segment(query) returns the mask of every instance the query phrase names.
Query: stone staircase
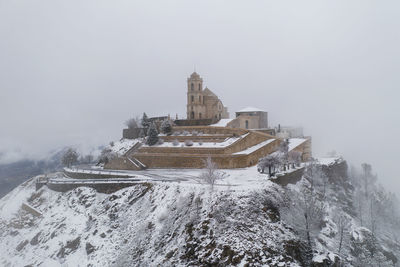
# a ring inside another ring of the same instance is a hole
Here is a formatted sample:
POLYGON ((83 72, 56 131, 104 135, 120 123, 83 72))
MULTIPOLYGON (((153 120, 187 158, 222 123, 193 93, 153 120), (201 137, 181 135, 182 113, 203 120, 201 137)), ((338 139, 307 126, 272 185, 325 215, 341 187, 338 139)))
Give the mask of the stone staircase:
POLYGON ((137 159, 138 158, 133 157, 129 157, 128 155, 127 160, 137 169, 142 170, 147 169, 147 166, 137 159))

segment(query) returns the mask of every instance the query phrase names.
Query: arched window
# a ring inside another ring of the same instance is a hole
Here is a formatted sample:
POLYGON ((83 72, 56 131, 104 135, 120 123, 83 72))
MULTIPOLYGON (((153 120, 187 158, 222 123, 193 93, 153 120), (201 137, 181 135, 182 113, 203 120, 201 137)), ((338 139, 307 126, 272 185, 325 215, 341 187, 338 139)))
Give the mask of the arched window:
POLYGON ((195 114, 194 113, 192 110, 191 115, 191 119, 194 119, 195 114))
POLYGON ((192 104, 194 101, 194 96, 192 94, 191 99, 192 104))
POLYGON ((195 84, 191 83, 191 88, 192 92, 194 89, 194 85, 195 84))
POLYGON ((198 88, 199 92, 201 89, 201 84, 199 83, 198 88))
POLYGON ((249 122, 247 119, 245 122, 245 128, 248 129, 249 127, 249 122))

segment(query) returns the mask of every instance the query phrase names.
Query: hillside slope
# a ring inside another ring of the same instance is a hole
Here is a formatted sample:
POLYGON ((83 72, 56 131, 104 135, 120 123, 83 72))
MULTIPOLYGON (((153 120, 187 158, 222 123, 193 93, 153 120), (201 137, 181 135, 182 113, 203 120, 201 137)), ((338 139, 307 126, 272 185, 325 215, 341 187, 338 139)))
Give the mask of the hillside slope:
MULTIPOLYGON (((316 233, 311 252, 299 229, 291 220, 294 216, 288 216, 291 204, 302 183, 309 183, 304 179, 295 185, 283 187, 265 179, 255 181, 260 184, 256 189, 252 187, 216 186, 212 192, 208 185, 179 182, 143 184, 123 189, 109 195, 98 193, 93 189, 81 187, 65 193, 54 192, 45 187, 35 192, 35 183, 33 179, 19 186, 0 201, 0 264, 4 266, 77 266, 310 266, 328 266, 339 262, 337 251, 338 236, 334 210, 338 208, 345 210, 347 215, 354 218, 353 208, 350 201, 352 190, 347 184, 346 177, 335 177, 343 182, 329 184, 331 196, 341 196, 331 201, 324 200, 326 213, 320 228, 316 233)), ((381 266, 393 266, 397 260, 399 243, 371 238, 369 229, 359 226, 353 218, 348 228, 348 240, 343 248, 342 262, 349 266, 357 266, 358 262, 356 249, 361 248, 368 238, 376 240, 376 254, 383 255, 380 259, 381 266)), ((261 176, 255 172, 255 177, 261 176)))

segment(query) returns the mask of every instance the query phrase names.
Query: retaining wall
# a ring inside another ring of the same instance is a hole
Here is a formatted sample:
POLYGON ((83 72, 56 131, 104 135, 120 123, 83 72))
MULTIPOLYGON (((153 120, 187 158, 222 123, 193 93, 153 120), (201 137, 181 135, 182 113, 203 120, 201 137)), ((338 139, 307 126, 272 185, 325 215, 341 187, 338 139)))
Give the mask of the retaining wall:
POLYGON ((72 172, 65 169, 64 168, 64 173, 68 176, 72 178, 81 179, 100 178, 128 178, 133 176, 131 175, 121 174, 115 175, 117 174, 106 174, 94 171, 90 173, 76 172, 72 172))
POLYGON ((270 180, 282 186, 285 186, 289 184, 295 184, 299 181, 300 181, 303 175, 305 167, 304 169, 304 167, 289 173, 287 173, 274 179, 272 179, 270 180))
POLYGON ((187 140, 190 140, 194 142, 200 142, 198 141, 205 142, 221 142, 228 138, 232 137, 234 135, 232 134, 222 134, 220 135, 203 135, 195 136, 191 135, 185 136, 182 135, 178 136, 172 136, 174 135, 168 136, 159 136, 160 139, 167 142, 171 142, 175 140, 178 140, 179 142, 183 142, 187 140))
POLYGON ((271 136, 263 133, 253 131, 250 132, 244 137, 225 147, 206 148, 202 147, 162 147, 158 146, 146 147, 142 147, 136 152, 140 154, 147 153, 184 154, 211 154, 209 155, 218 154, 230 154, 242 151, 248 148, 258 144, 271 138, 271 136))
POLYGON ((47 184, 48 188, 54 191, 61 192, 66 192, 74 189, 80 187, 85 187, 94 188, 97 192, 102 193, 107 193, 105 194, 113 193, 121 189, 132 186, 140 184, 148 184, 143 182, 139 183, 131 182, 133 183, 126 183, 112 184, 108 183, 100 184, 99 183, 93 184, 84 184, 86 183, 78 184, 77 183, 71 184, 57 184, 49 183, 47 184))
MULTIPOLYGON (((226 169, 229 168, 243 168, 256 165, 259 158, 267 155, 277 150, 280 142, 279 140, 274 140, 274 141, 249 154, 196 154, 174 153, 142 153, 136 154, 133 156, 150 168, 203 168, 205 160, 209 155, 218 166, 218 168, 226 169)), ((131 166, 127 165, 110 165, 106 168, 125 167, 131 170, 131 166)))

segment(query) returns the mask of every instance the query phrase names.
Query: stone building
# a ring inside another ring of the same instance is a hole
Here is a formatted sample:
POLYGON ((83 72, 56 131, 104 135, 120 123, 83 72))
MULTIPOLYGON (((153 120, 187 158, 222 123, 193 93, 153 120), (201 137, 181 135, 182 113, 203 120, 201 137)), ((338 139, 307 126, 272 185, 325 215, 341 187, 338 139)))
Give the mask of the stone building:
POLYGON ((187 80, 187 120, 197 120, 210 119, 214 121, 222 119, 229 118, 229 115, 227 107, 225 107, 220 99, 209 89, 207 87, 203 89, 203 80, 197 72, 193 72, 187 80))
POLYGON ((268 129, 268 112, 262 110, 257 108, 252 107, 248 107, 236 112, 236 118, 227 124, 228 127, 236 128, 249 129, 268 129))

